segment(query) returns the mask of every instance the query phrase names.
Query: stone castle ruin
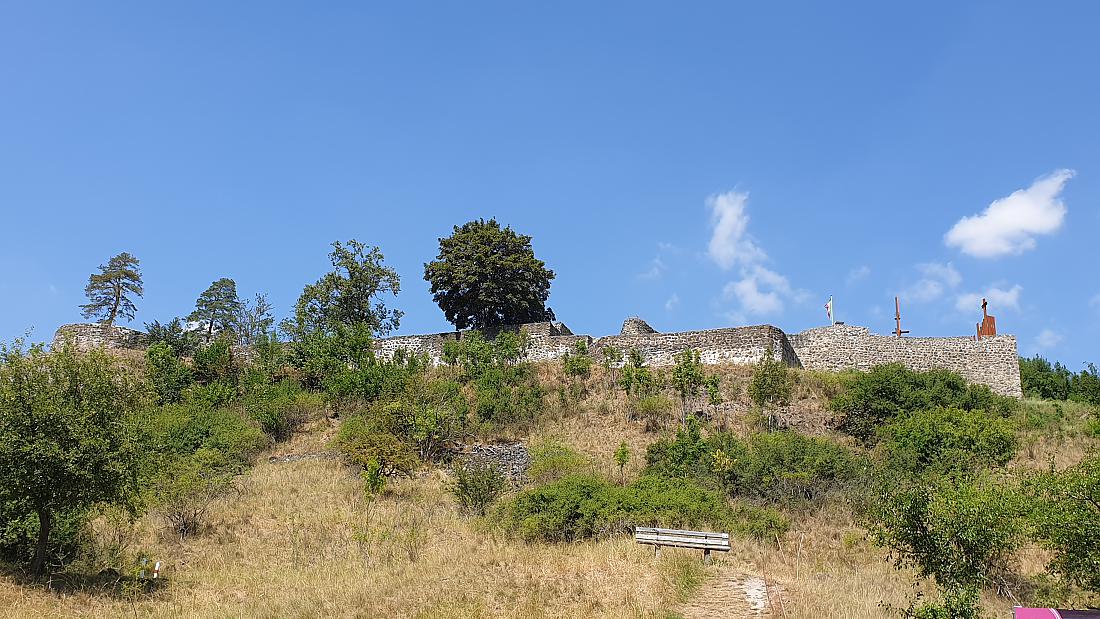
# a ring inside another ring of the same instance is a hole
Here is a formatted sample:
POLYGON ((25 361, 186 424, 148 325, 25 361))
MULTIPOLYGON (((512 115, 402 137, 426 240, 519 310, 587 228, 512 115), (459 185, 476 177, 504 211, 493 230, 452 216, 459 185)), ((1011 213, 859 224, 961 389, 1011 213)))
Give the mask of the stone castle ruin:
MULTIPOLYGON (((575 335, 561 322, 530 323, 504 329, 526 332, 529 338, 528 361, 555 360, 574 350, 576 341, 585 341, 593 357, 599 357, 601 349, 610 346, 624 352, 636 348, 648 366, 673 366, 677 354, 688 349, 698 350, 703 364, 753 364, 759 362, 770 347, 775 358, 790 366, 813 370, 869 370, 876 365, 899 362, 913 370, 948 369, 958 373, 971 383, 988 385, 995 393, 1016 397, 1022 396, 1016 340, 1015 336, 1001 335, 982 337, 898 337, 872 334, 868 328, 841 324, 810 329, 796 334, 788 334, 771 325, 745 326, 686 332, 659 333, 638 317, 625 320, 620 334, 596 338, 586 335, 575 335)), ((399 348, 415 354, 426 354, 436 364, 442 363, 443 346, 446 341, 460 339, 462 332, 382 338, 374 344, 380 355, 389 358, 399 348)))
MULTIPOLYGON (((584 341, 593 356, 599 358, 601 349, 611 346, 625 353, 635 348, 649 366, 673 366, 677 354, 688 349, 697 349, 704 364, 753 364, 759 362, 770 348, 776 358, 789 366, 813 370, 869 370, 876 365, 897 361, 914 370, 947 369, 958 373, 971 383, 988 385, 995 393, 1016 397, 1022 396, 1016 338, 1010 335, 984 335, 980 337, 899 337, 873 334, 865 327, 837 324, 789 334, 771 325, 747 326, 660 334, 639 317, 625 320, 620 334, 595 338, 588 335, 575 335, 561 322, 544 322, 505 327, 505 330, 526 332, 529 342, 526 357, 529 361, 555 360, 574 350, 577 341, 584 341)), ((118 349, 140 349, 145 347, 145 334, 131 329, 88 324, 77 324, 60 327, 54 339, 54 346, 71 337, 79 348, 86 349, 100 346, 118 349)), ((377 339, 374 346, 381 357, 390 358, 399 348, 414 354, 425 354, 436 364, 442 364, 444 343, 462 338, 462 331, 434 334, 397 336, 377 339)))

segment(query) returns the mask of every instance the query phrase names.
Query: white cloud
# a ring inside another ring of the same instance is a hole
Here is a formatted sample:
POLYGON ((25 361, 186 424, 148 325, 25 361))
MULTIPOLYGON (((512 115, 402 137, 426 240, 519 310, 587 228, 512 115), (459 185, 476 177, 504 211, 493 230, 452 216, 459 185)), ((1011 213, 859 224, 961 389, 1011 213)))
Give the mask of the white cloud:
POLYGON ((765 259, 766 255, 746 233, 749 219, 746 209, 748 194, 744 192, 729 191, 708 197, 706 202, 711 211, 712 235, 708 245, 708 255, 721 269, 728 270, 738 264, 750 265, 765 259))
POLYGON ((991 307, 991 314, 999 308, 1009 308, 1019 311, 1019 298, 1022 288, 1018 283, 1007 290, 993 286, 988 287, 984 292, 977 292, 960 294, 956 300, 956 308, 963 312, 975 312, 980 311, 982 298, 986 298, 991 307))
POLYGON ((942 296, 947 290, 957 287, 962 282, 962 277, 951 263, 944 264, 934 263, 922 263, 915 266, 916 270, 921 273, 921 278, 916 282, 902 291, 900 296, 904 299, 919 302, 927 302, 935 300, 942 296))
POLYGON ((666 265, 659 255, 658 257, 653 258, 648 269, 637 276, 641 279, 648 280, 658 279, 667 269, 666 265))
POLYGON ((785 300, 803 301, 808 294, 804 291, 793 289, 787 278, 760 265, 742 268, 741 279, 729 282, 723 289, 723 296, 727 299, 736 299, 739 303, 743 314, 762 315, 777 313, 784 308, 785 300))
POLYGON ((1065 184, 1076 173, 1072 170, 1060 169, 1035 181, 1026 189, 1017 190, 1008 196, 994 201, 980 214, 963 217, 946 234, 944 239, 947 246, 957 247, 964 253, 980 258, 993 258, 1010 254, 1018 254, 1036 247, 1035 235, 1050 234, 1058 230, 1062 225, 1067 210, 1059 196, 1065 184))
POLYGON ((680 299, 677 293, 673 293, 665 302, 665 310, 670 312, 677 308, 680 304, 680 299))
POLYGON ((1046 350, 1054 347, 1061 343, 1064 338, 1061 334, 1054 331, 1048 328, 1044 328, 1037 336, 1035 342, 1035 347, 1040 350, 1046 350))
POLYGON ((846 284, 850 286, 868 277, 871 271, 870 267, 866 265, 862 265, 851 270, 846 277, 846 284))

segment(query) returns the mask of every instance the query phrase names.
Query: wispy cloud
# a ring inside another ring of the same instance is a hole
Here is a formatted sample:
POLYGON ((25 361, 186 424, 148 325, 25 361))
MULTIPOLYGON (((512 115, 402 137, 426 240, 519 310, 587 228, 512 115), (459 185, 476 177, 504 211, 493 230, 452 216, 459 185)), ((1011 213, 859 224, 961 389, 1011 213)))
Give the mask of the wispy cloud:
POLYGON ((748 233, 749 216, 747 210, 748 194, 744 192, 731 191, 710 196, 706 202, 711 212, 712 233, 708 246, 708 255, 723 271, 738 267, 739 277, 723 286, 723 300, 736 301, 737 307, 726 313, 727 318, 736 323, 744 322, 747 316, 762 316, 782 312, 787 301, 802 301, 807 296, 807 292, 793 288, 785 276, 762 265, 767 259, 767 254, 748 233))
POLYGON ((854 268, 847 274, 846 281, 846 285, 851 286, 865 279, 870 275, 871 271, 870 267, 866 265, 861 265, 861 266, 854 268))
POLYGON ((1029 188, 1017 190, 1008 196, 994 201, 982 213, 961 218, 946 234, 944 240, 948 246, 957 247, 964 253, 980 258, 993 258, 1011 254, 1018 254, 1036 247, 1035 235, 1052 234, 1062 226, 1066 209, 1060 195, 1065 185, 1075 174, 1074 170, 1060 169, 1033 182, 1029 188))
POLYGON ((951 263, 942 264, 938 263, 920 263, 914 267, 921 275, 917 281, 903 290, 900 296, 904 299, 919 302, 928 302, 940 298, 947 291, 955 288, 962 282, 962 277, 951 263))
POLYGON ((982 298, 986 298, 992 307, 991 311, 995 311, 999 308, 1009 308, 1019 311, 1019 299, 1022 288, 1018 283, 1007 289, 991 286, 983 292, 961 293, 956 299, 956 307, 959 311, 968 312, 980 311, 982 298))
POLYGON ((1048 328, 1044 328, 1037 336, 1035 340, 1035 347, 1039 350, 1048 350, 1057 346, 1062 342, 1064 338, 1060 333, 1048 328))
POLYGON ((670 312, 676 309, 680 304, 680 299, 677 293, 673 293, 666 301, 664 306, 666 311, 670 312))
POLYGON ((708 255, 721 269, 728 270, 739 264, 750 265, 765 259, 766 255, 747 234, 749 218, 746 208, 748 197, 748 192, 728 191, 729 192, 713 195, 706 200, 711 212, 712 235, 708 245, 708 255))
POLYGON ((649 280, 660 279, 668 270, 668 265, 666 261, 666 255, 679 252, 677 247, 669 243, 659 242, 657 245, 657 254, 650 262, 645 270, 638 274, 638 279, 649 280))

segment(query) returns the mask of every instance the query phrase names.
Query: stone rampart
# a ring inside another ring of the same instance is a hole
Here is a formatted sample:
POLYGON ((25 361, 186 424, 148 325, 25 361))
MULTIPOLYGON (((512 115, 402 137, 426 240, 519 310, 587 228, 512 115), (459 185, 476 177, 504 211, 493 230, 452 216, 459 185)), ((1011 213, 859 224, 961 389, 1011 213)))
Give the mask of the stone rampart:
POLYGON ((139 350, 145 348, 146 334, 140 331, 120 326, 111 326, 95 323, 80 323, 65 325, 58 328, 50 347, 56 349, 60 348, 66 339, 71 340, 77 350, 86 351, 98 348, 139 350))
POLYGON ((1022 396, 1016 340, 1015 336, 1003 335, 976 340, 972 337, 943 337, 937 338, 899 337, 871 334, 866 327, 836 325, 812 329, 787 336, 802 366, 807 369, 835 371, 851 369, 867 371, 876 365, 899 362, 914 370, 922 371, 938 368, 955 371, 972 383, 988 385, 995 393, 1016 397, 1022 396))

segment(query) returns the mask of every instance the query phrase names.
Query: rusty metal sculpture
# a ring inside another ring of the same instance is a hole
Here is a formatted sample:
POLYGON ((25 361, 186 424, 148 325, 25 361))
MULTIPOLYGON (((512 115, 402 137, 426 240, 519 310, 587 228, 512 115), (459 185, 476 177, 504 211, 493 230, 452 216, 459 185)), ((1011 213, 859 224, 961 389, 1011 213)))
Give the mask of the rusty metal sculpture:
POLYGON ((903 334, 906 334, 910 332, 909 330, 901 330, 900 309, 900 305, 899 300, 897 296, 895 296, 895 303, 896 311, 895 316, 896 326, 895 333, 896 337, 901 338, 903 334))
POLYGON ((976 325, 977 331, 977 335, 976 339, 979 340, 985 337, 993 337, 997 335, 996 324, 995 317, 988 314, 987 309, 988 304, 986 299, 982 298, 982 306, 983 316, 982 322, 976 325))

